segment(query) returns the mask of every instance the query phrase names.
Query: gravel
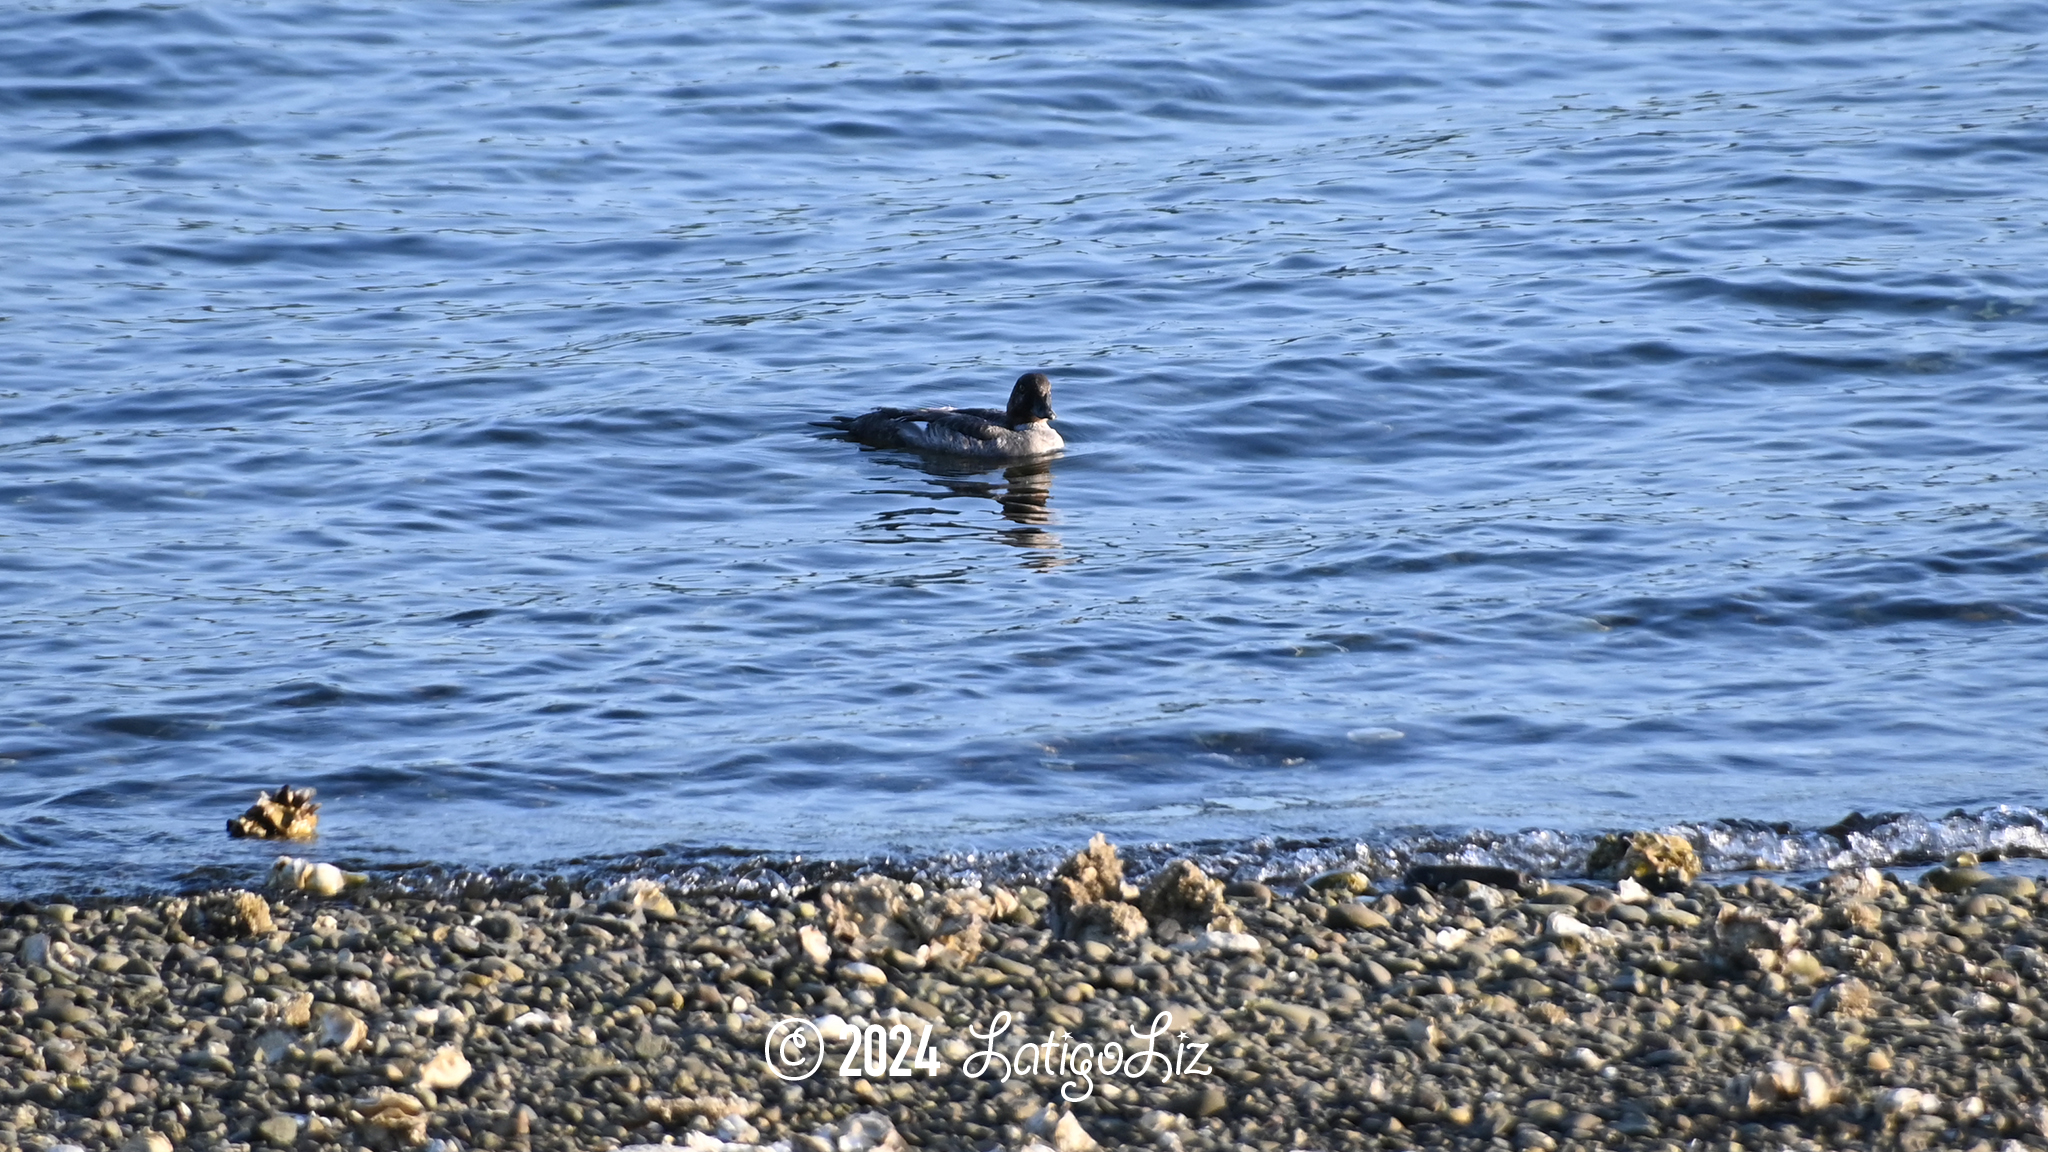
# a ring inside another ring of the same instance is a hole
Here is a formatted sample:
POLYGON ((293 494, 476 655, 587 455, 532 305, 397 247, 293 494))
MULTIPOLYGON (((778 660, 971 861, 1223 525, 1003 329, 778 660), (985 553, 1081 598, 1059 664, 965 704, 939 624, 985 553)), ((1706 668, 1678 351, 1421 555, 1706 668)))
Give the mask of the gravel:
POLYGON ((18 904, 0 919, 0 1147, 109 1149, 468 1148, 594 1152, 639 1144, 857 1152, 865 1148, 1468 1149, 2048 1148, 2043 977, 2048 893, 1964 857, 1912 884, 1864 870, 1793 888, 1761 879, 1659 894, 1586 882, 1495 888, 1465 878, 1436 890, 1324 877, 1301 891, 1173 876, 1175 900, 1108 879, 1062 912, 1039 888, 935 891, 875 878, 759 904, 665 891, 645 881, 604 894, 501 892, 443 899, 362 885, 329 897, 294 889, 92 905, 18 904), (875 1025, 929 1038, 929 1065, 898 1077, 843 1058, 875 1025), (770 1030, 787 1017, 814 1023, 828 1059, 810 1079, 784 1080, 768 1062, 770 1030), (1133 1030, 1153 1030, 1160 1061, 1141 1075, 1077 1075, 1079 1053, 1142 1045, 1133 1030), (1029 1040, 1035 1065, 1004 1080, 969 1058, 986 1047, 1011 1057, 1029 1040), (1071 913, 1126 902, 1114 918, 1071 913))

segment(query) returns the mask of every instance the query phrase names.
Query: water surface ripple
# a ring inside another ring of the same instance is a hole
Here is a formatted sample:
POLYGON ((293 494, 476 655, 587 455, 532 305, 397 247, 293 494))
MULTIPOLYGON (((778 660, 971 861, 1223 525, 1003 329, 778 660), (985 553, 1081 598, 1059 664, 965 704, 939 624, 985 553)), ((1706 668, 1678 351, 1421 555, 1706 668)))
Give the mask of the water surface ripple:
POLYGON ((664 845, 826 854, 1042 848, 1103 828, 1122 838, 1349 837, 1404 826, 1564 829, 1729 817, 1825 824, 1849 810, 2043 805, 2048 543, 2044 9, 2035 4, 1267 3, 342 3, 53 3, 0 12, 0 326, 1 868, 13 890, 167 883, 197 867, 255 867, 267 854, 220 832, 259 785, 314 784, 329 803, 320 856, 510 866, 664 845), (1049 464, 977 471, 821 439, 807 421, 883 403, 992 403, 1025 369, 1048 371, 1071 450, 1049 464))

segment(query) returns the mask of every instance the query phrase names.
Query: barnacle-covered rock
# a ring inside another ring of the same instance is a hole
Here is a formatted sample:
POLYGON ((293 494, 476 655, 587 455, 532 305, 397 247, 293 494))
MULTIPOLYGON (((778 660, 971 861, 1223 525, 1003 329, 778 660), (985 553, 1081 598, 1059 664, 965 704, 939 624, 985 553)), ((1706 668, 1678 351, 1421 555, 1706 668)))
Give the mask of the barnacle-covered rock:
POLYGON ((1633 832, 1602 836, 1588 860, 1588 871, 1597 878, 1612 880, 1631 879, 1655 891, 1676 891, 1687 887, 1700 873, 1701 865, 1697 850, 1684 837, 1669 833, 1633 832))
POLYGON ((319 804, 313 801, 314 789, 296 789, 286 786, 271 792, 260 792, 256 802, 243 814, 226 822, 230 837, 242 838, 303 840, 312 838, 317 830, 319 804))
POLYGON ((648 878, 632 878, 614 885, 603 894, 603 900, 623 902, 657 920, 669 921, 677 918, 677 910, 673 902, 661 885, 648 878))
POLYGON ((260 895, 244 890, 232 889, 190 898, 176 898, 166 902, 165 909, 174 935, 235 940, 270 934, 275 928, 269 905, 260 895))
POLYGON ((828 930, 855 959, 899 950, 922 964, 951 968, 969 963, 981 953, 981 938, 990 916, 999 916, 1015 906, 1015 898, 1004 890, 955 889, 928 893, 921 885, 870 875, 828 886, 823 896, 828 930))
POLYGON ((1711 929, 1710 955, 1728 968, 1783 973, 1809 980, 1819 975, 1817 962, 1799 947, 1804 937, 1799 925, 1790 920, 1770 919, 1759 906, 1724 904, 1711 929))
POLYGON ((1095 939, 1110 943, 1123 943, 1142 937, 1150 931, 1144 913, 1126 899, 1122 862, 1115 849, 1101 833, 1096 833, 1085 848, 1065 861, 1049 886, 1051 924, 1062 938, 1073 940, 1095 939))
POLYGON ((1209 876, 1191 860, 1182 859, 1159 872, 1143 889, 1137 905, 1145 917, 1154 922, 1170 918, 1190 930, 1242 931, 1242 925, 1225 900, 1225 887, 1222 881, 1209 876))
POLYGON ((1137 906, 1119 901, 1097 901, 1072 907, 1064 919, 1063 932, 1066 938, 1084 942, 1093 940, 1112 945, 1126 944, 1145 937, 1149 931, 1148 921, 1137 906))
POLYGON ((1103 834, 1095 833, 1084 850, 1070 857, 1062 865, 1048 889, 1055 907, 1062 910, 1083 904, 1106 901, 1121 901, 1123 897, 1123 865, 1114 845, 1109 844, 1103 834))

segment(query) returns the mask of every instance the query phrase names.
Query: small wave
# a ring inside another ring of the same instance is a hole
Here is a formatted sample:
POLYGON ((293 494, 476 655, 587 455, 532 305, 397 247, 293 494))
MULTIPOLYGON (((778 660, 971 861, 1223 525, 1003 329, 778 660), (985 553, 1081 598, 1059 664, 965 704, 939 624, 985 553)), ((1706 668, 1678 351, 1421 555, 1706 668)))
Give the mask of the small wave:
POLYGON ((0 107, 30 109, 39 107, 108 109, 148 107, 159 103, 160 98, 148 88, 138 85, 76 84, 24 84, 0 87, 0 107))
POLYGON ((193 129, 161 129, 95 134, 56 146, 55 151, 77 153, 102 154, 141 151, 194 151, 199 149, 253 147, 259 143, 256 139, 236 130, 218 127, 193 129))
POLYGON ((1840 283, 1812 283, 1781 278, 1749 282, 1720 277, 1698 275, 1668 278, 1655 282, 1659 291, 1690 301, 1718 299, 1760 306, 1779 312, 1921 316, 1940 314, 1958 309, 1966 312, 1983 307, 1983 297, 1929 289, 1886 288, 1840 283))
MULTIPOLYGON (((344 861, 347 867, 370 870, 399 886, 466 893, 599 889, 626 875, 650 877, 687 894, 782 899, 861 874, 877 874, 927 883, 1043 883, 1080 844, 1069 847, 987 852, 897 853, 839 860, 765 854, 725 845, 679 845, 615 856, 583 856, 538 868, 467 870, 440 865, 344 861)), ((1968 851, 1985 860, 2048 858, 2048 813, 2028 807, 1998 806, 1973 812, 1957 810, 1935 817, 1912 813, 1851 814, 1826 828, 1738 820, 1680 823, 1657 830, 1682 835, 1698 850, 1709 882, 1762 872, 1808 875, 1849 868, 1914 869, 1968 851)), ((1418 864, 1457 864, 1505 867, 1552 879, 1580 879, 1603 833, 1537 829, 1512 831, 1407 828, 1361 838, 1118 843, 1128 879, 1140 880, 1179 859, 1191 859, 1213 875, 1268 884, 1284 891, 1332 870, 1350 870, 1390 886, 1418 864)), ((229 870, 209 868, 185 877, 185 885, 251 882, 229 870)))

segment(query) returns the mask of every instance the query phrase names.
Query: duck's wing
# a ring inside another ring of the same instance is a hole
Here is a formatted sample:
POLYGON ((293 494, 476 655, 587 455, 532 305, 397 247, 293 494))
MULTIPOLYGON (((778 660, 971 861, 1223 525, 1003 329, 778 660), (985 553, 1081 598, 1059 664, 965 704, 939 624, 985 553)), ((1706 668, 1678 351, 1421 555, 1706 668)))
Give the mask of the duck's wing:
POLYGON ((887 449, 898 447, 934 447, 948 443, 970 443, 1000 439, 1011 431, 997 419, 1002 414, 991 408, 878 408, 861 416, 835 416, 818 424, 819 428, 837 428, 853 441, 887 449))
POLYGON ((942 407, 921 409, 880 409, 855 417, 838 417, 817 425, 836 429, 852 440, 875 447, 957 450, 962 446, 993 440, 1008 432, 1007 428, 987 417, 1002 414, 991 410, 960 410, 942 407))
POLYGON ((995 440, 1010 431, 1001 421, 1004 413, 988 409, 953 409, 941 408, 923 410, 915 414, 913 418, 928 425, 934 431, 946 431, 977 440, 995 440))
POLYGON ((906 420, 919 414, 918 410, 882 408, 857 416, 834 416, 827 420, 812 422, 812 426, 834 429, 847 434, 850 439, 861 440, 877 436, 890 434, 891 430, 906 420))

